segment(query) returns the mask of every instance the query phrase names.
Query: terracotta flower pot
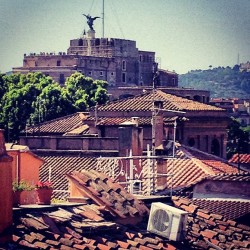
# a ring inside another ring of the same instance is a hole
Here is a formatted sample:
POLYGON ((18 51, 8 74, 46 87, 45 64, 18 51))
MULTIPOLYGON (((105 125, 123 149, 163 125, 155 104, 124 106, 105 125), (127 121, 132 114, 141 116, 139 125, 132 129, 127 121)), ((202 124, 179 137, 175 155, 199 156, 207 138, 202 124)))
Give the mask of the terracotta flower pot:
POLYGON ((53 189, 49 188, 39 188, 41 189, 36 189, 37 197, 36 204, 45 205, 49 205, 51 202, 51 200, 53 189))
POLYGON ((31 191, 23 190, 21 191, 17 191, 13 192, 13 204, 14 206, 23 205, 35 204, 36 202, 36 194, 35 190, 29 190, 31 191))

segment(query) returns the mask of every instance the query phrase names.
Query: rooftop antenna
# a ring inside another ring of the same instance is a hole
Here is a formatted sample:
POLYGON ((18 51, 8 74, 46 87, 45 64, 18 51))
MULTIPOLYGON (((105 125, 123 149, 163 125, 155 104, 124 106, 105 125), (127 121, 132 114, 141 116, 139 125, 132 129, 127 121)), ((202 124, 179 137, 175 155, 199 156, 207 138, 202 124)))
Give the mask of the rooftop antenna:
POLYGON ((102 36, 104 39, 104 0, 103 0, 102 5, 102 36))

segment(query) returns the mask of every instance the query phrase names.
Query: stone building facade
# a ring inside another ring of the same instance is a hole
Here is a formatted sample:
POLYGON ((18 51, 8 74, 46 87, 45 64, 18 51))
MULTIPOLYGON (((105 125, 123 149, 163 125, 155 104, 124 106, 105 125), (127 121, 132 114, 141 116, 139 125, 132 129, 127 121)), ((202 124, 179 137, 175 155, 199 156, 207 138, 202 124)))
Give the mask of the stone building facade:
MULTIPOLYGON (((39 52, 40 54, 33 53, 28 55, 24 54, 23 66, 19 67, 13 68, 13 73, 41 72, 51 77, 57 82, 63 85, 67 77, 76 72, 80 72, 94 79, 106 80, 110 86, 148 86, 152 85, 154 72, 153 69, 156 65, 155 52, 139 50, 136 46, 136 41, 113 38, 95 38, 95 30, 89 30, 87 34, 78 39, 70 40, 70 46, 66 52, 60 52, 60 54, 39 52)), ((178 75, 174 72, 163 70, 159 70, 159 76, 156 83, 160 86, 165 86, 178 87, 178 75)))

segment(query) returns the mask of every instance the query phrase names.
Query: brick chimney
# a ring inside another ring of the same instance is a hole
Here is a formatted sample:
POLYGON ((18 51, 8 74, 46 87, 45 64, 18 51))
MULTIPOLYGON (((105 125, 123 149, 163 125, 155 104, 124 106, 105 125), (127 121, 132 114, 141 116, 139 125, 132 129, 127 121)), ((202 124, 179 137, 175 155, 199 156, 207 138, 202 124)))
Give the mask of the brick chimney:
POLYGON ((12 206, 13 202, 12 193, 12 157, 9 156, 6 151, 3 130, 0 129, 0 245, 12 240, 11 239, 12 235, 11 236, 12 216, 12 206))
POLYGON ((135 156, 140 156, 142 155, 143 147, 143 132, 142 128, 138 126, 138 117, 133 117, 132 116, 131 121, 127 121, 121 124, 122 125, 118 128, 119 134, 119 156, 129 156, 130 150, 132 150, 132 155, 135 156))

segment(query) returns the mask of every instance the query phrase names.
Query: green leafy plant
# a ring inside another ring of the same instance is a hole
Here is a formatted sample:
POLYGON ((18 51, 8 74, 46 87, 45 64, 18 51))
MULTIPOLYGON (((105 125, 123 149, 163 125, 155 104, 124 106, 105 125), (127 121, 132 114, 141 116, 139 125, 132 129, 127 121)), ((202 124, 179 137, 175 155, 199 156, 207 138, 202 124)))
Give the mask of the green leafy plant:
POLYGON ((12 184, 13 190, 14 192, 19 191, 25 191, 23 190, 30 191, 35 189, 35 187, 34 186, 28 183, 24 180, 20 180, 22 181, 17 182, 19 181, 14 181, 12 184))

